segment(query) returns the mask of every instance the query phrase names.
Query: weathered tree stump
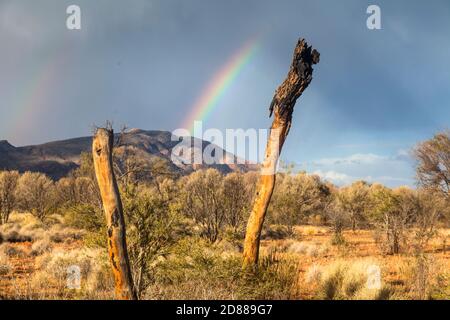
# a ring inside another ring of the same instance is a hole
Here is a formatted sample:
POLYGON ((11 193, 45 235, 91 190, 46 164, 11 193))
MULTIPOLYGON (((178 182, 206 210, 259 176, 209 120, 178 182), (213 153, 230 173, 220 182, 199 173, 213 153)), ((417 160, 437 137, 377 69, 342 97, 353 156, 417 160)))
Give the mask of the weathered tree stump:
POLYGON ((270 116, 274 115, 274 119, 272 125, 266 148, 261 174, 258 184, 256 196, 254 202, 253 208, 248 221, 244 245, 243 260, 243 269, 252 269, 257 266, 259 251, 261 231, 268 206, 270 202, 275 184, 276 176, 276 168, 282 148, 290 129, 295 104, 297 100, 312 81, 313 65, 318 63, 320 55, 316 50, 309 47, 304 39, 300 39, 297 44, 294 51, 293 60, 287 77, 276 91, 269 109, 270 116))
POLYGON ((100 191, 106 219, 107 226, 108 246, 108 251, 115 282, 115 294, 117 299, 126 300, 135 300, 137 297, 134 289, 126 243, 126 231, 122 204, 116 179, 113 170, 112 155, 114 140, 114 135, 113 130, 102 128, 98 128, 94 136, 92 150, 96 177, 100 191))

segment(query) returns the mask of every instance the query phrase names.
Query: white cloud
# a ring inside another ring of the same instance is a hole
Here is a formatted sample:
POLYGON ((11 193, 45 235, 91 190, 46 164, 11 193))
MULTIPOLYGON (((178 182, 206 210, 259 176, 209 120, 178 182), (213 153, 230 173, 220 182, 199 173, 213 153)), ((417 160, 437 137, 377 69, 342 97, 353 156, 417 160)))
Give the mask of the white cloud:
POLYGON ((373 164, 378 162, 387 160, 389 158, 370 153, 366 154, 357 153, 359 154, 354 154, 347 157, 333 158, 325 158, 317 160, 312 162, 312 165, 319 166, 339 165, 352 164, 373 164))
POLYGON ((411 162, 409 152, 401 149, 391 155, 380 155, 373 153, 357 153, 342 157, 332 157, 315 160, 299 165, 299 169, 318 175, 323 179, 331 182, 337 185, 347 185, 358 180, 363 180, 371 183, 378 182, 393 187, 404 185, 414 186, 414 167, 411 162))
POLYGON ((352 177, 344 173, 342 173, 330 170, 328 171, 317 170, 312 173, 316 175, 317 175, 323 179, 334 183, 339 185, 341 184, 345 184, 350 183, 353 179, 352 177))
POLYGON ((345 173, 335 171, 331 170, 325 171, 320 170, 316 170, 311 173, 317 175, 322 179, 333 183, 340 186, 350 184, 355 181, 362 180, 370 183, 374 183, 376 182, 388 185, 408 185, 412 186, 414 181, 411 179, 398 177, 386 176, 379 176, 375 177, 371 176, 352 176, 345 173))

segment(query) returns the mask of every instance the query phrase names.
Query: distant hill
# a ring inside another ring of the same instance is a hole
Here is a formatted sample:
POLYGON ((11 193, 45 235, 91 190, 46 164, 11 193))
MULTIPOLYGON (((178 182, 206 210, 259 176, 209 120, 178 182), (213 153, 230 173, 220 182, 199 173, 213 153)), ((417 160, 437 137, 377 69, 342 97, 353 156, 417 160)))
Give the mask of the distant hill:
MULTIPOLYGON (((38 145, 20 147, 16 147, 4 140, 0 141, 0 170, 18 170, 22 172, 28 171, 41 172, 46 174, 55 179, 58 179, 66 175, 72 170, 78 167, 80 163, 80 153, 91 151, 92 137, 82 137, 65 140, 56 141, 38 145)), ((216 168, 222 172, 227 173, 235 171, 243 171, 256 170, 256 165, 252 164, 237 164, 236 157, 232 154, 225 151, 216 146, 217 150, 222 150, 223 154, 223 160, 219 164, 209 165, 176 164, 171 161, 171 154, 173 149, 180 141, 171 141, 172 133, 165 131, 147 131, 139 129, 132 129, 121 136, 120 142, 121 148, 128 148, 132 149, 134 154, 144 161, 151 161, 156 157, 168 160, 168 163, 172 170, 185 174, 201 168, 216 168)), ((194 138, 192 139, 197 139, 197 145, 202 147, 203 150, 212 143, 194 138)), ((117 134, 115 138, 120 138, 117 134)))

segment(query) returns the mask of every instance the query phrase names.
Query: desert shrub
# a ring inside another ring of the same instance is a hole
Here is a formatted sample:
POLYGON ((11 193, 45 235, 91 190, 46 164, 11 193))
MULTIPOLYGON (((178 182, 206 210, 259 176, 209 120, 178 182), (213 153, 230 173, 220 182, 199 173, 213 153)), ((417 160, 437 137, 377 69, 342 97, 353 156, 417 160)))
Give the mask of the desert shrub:
POLYGON ((435 134, 433 138, 419 143, 414 149, 414 154, 417 161, 416 173, 419 185, 426 188, 437 189, 443 194, 448 197, 450 193, 450 160, 449 156, 450 152, 450 131, 444 131, 435 134))
POLYGON ((52 244, 49 237, 43 237, 45 238, 36 241, 32 244, 31 249, 31 255, 36 256, 41 255, 52 250, 52 244))
POLYGON ((151 299, 232 299, 236 297, 237 283, 236 283, 240 270, 240 259, 236 257, 221 258, 224 252, 215 251, 214 246, 207 240, 199 237, 183 238, 173 246, 166 257, 162 257, 152 264, 153 273, 153 280, 151 285, 147 288, 145 297, 151 299))
POLYGON ((11 265, 5 262, 0 262, 0 276, 4 276, 10 273, 12 269, 11 265))
POLYGON ((406 277, 406 283, 411 298, 418 300, 426 300, 433 299, 441 293, 445 292, 446 281, 445 280, 445 275, 441 271, 441 266, 438 262, 432 255, 419 254, 409 259, 405 269, 402 270, 406 277))
POLYGON ((333 235, 331 239, 331 245, 340 245, 345 244, 345 239, 343 235, 343 231, 351 224, 351 216, 345 207, 344 202, 345 196, 339 194, 341 193, 345 194, 349 191, 346 192, 338 190, 333 195, 333 200, 328 203, 324 210, 325 216, 329 225, 330 225, 333 232, 333 235))
POLYGON ((238 172, 227 174, 223 181, 223 203, 226 225, 238 235, 242 235, 244 233, 245 225, 245 221, 249 214, 250 210, 251 202, 254 192, 254 183, 248 180, 252 178, 249 174, 245 174, 238 172))
POLYGON ((0 224, 7 223, 10 215, 16 206, 17 198, 17 187, 18 181, 20 174, 16 171, 4 171, 0 173, 0 224))
POLYGON ((450 298, 450 274, 449 272, 445 272, 437 275, 436 274, 436 279, 435 281, 436 285, 432 287, 432 291, 431 289, 430 292, 429 298, 432 300, 449 300, 450 298))
POLYGON ((294 235, 293 230, 287 226, 283 225, 266 225, 268 226, 263 226, 263 230, 261 236, 262 239, 266 239, 266 240, 270 239, 277 240, 285 239, 293 236, 294 235))
POLYGON ((288 298, 295 273, 293 264, 287 264, 283 262, 277 262, 271 258, 262 258, 260 267, 256 273, 251 275, 242 273, 241 258, 235 247, 229 244, 220 242, 212 244, 205 239, 199 237, 183 238, 175 244, 166 257, 162 257, 152 265, 154 280, 152 284, 147 288, 145 297, 151 299, 279 299, 288 298))
POLYGON ((438 227, 439 220, 443 218, 448 210, 448 203, 443 195, 433 190, 426 190, 422 189, 417 191, 416 196, 416 207, 413 224, 413 227, 410 231, 409 243, 413 251, 416 256, 423 256, 430 241, 438 235, 437 227, 438 227))
POLYGON ((87 204, 78 204, 67 209, 64 218, 65 223, 69 226, 79 229, 83 229, 89 231, 98 231, 104 224, 104 218, 102 210, 97 207, 87 204))
POLYGON ((37 222, 35 218, 30 214, 13 214, 11 217, 9 222, 0 226, 0 231, 3 235, 3 240, 6 242, 27 242, 42 238, 45 232, 41 223, 37 222))
POLYGON ((347 215, 352 230, 355 231, 357 226, 366 224, 367 217, 365 215, 368 211, 369 206, 370 208, 370 203, 368 195, 369 193, 370 187, 368 183, 364 181, 356 181, 349 186, 341 188, 335 193, 336 210, 343 212, 347 215))
POLYGON ((321 256, 325 254, 329 251, 329 249, 326 245, 310 244, 295 241, 295 242, 291 243, 286 252, 298 254, 303 254, 308 256, 313 257, 321 256))
POLYGON ((198 170, 187 177, 180 179, 179 184, 181 193, 180 204, 183 209, 185 214, 196 222, 201 229, 199 234, 213 242, 219 240, 227 232, 229 237, 234 232, 233 238, 244 237, 245 222, 250 212, 250 208, 254 194, 256 180, 257 176, 253 173, 241 173, 235 172, 224 176, 216 169, 198 170))
POLYGON ((376 287, 372 288, 368 286, 369 277, 369 273, 374 262, 369 260, 359 260, 351 262, 339 261, 334 262, 329 265, 321 267, 315 267, 316 269, 305 275, 318 283, 318 289, 317 298, 329 300, 369 300, 388 299, 392 297, 392 292, 390 288, 386 286, 376 287))
POLYGON ((284 300, 292 298, 295 293, 293 290, 295 287, 298 271, 298 264, 296 259, 286 257, 277 250, 277 247, 272 247, 266 254, 262 256, 256 270, 249 272, 242 272, 239 287, 239 298, 244 299, 275 300, 284 299, 284 300))
POLYGON ((401 188, 397 190, 392 190, 379 184, 375 184, 371 186, 370 194, 371 200, 371 220, 376 229, 376 239, 382 251, 387 254, 398 254, 405 248, 407 241, 407 228, 411 225, 415 213, 414 204, 415 204, 413 191, 407 188, 401 188))
POLYGON ((99 196, 99 192, 96 180, 90 177, 82 176, 71 176, 60 179, 56 184, 56 200, 58 203, 60 208, 70 208, 74 206, 83 205, 88 205, 93 206, 99 208, 101 207, 101 202, 99 196))
POLYGON ((287 173, 282 173, 277 175, 277 179, 274 191, 268 212, 268 218, 271 223, 284 225, 291 229, 295 226, 306 220, 309 216, 314 215, 323 210, 329 200, 331 190, 317 175, 309 175, 304 172, 301 172, 295 175, 287 173))
POLYGON ((55 250, 44 254, 36 258, 36 271, 29 282, 33 293, 37 295, 37 298, 45 299, 52 298, 62 299, 66 298, 99 299, 112 298, 113 285, 107 261, 106 253, 100 249, 77 249, 69 251, 55 250), (79 266, 81 275, 81 288, 78 290, 68 288, 68 268, 72 266, 79 266))
POLYGON ((12 267, 9 261, 9 257, 5 254, 3 249, 1 248, 4 246, 0 245, 0 276, 4 276, 8 274, 12 271, 12 267))
POLYGON ((396 254, 412 249, 416 255, 423 253, 430 240, 437 234, 437 228, 439 220, 445 215, 448 205, 444 196, 432 189, 425 189, 413 190, 407 187, 400 187, 392 190, 375 183, 371 188, 372 210, 372 222, 375 227, 375 239, 380 246, 383 252, 390 254, 396 254))
POLYGON ((80 200, 75 203, 78 204, 90 204, 96 206, 100 208, 102 205, 101 197, 96 178, 95 173, 92 153, 88 152, 82 152, 80 155, 80 162, 79 167, 74 170, 70 173, 69 178, 73 178, 76 180, 75 185, 75 190, 79 190, 78 197, 80 200))
POLYGON ((2 244, 0 247, 0 251, 2 255, 9 257, 26 257, 27 255, 26 251, 18 246, 13 244, 5 243, 7 244, 2 244))
POLYGON ((60 242, 77 240, 81 239, 85 232, 82 230, 72 228, 65 225, 61 216, 57 215, 51 215, 47 217, 45 223, 41 222, 37 218, 30 214, 13 214, 9 223, 0 226, 0 230, 4 236, 4 241, 13 243, 24 242, 36 242, 40 240, 49 240, 55 242, 60 242))
POLYGON ((192 218, 201 228, 201 235, 213 242, 218 240, 225 224, 225 212, 223 192, 223 176, 217 169, 209 169, 207 170, 199 170, 186 177, 181 178, 179 183, 182 188, 181 205, 185 211, 186 215, 192 218))
POLYGON ((12 229, 5 233, 4 238, 6 242, 16 243, 19 242, 28 242, 33 240, 33 238, 28 234, 21 233, 20 229, 16 228, 17 229, 12 229))
POLYGON ((245 238, 245 233, 243 229, 243 227, 241 230, 237 230, 234 228, 230 227, 226 227, 224 230, 222 237, 222 240, 225 240, 230 242, 234 244, 235 245, 241 246, 244 238, 245 238))
POLYGON ((127 218, 127 234, 128 250, 130 257, 134 278, 135 286, 138 296, 142 294, 145 288, 151 280, 150 273, 150 264, 159 256, 166 254, 168 249, 176 240, 178 235, 177 226, 180 222, 180 217, 178 205, 173 199, 173 195, 177 194, 174 188, 176 187, 173 181, 167 179, 158 183, 158 187, 129 185, 123 193, 124 210, 127 218))
POLYGON ((107 234, 104 215, 102 210, 98 207, 90 204, 78 204, 67 208, 64 218, 65 224, 73 228, 87 231, 86 232, 83 237, 83 241, 85 245, 92 248, 99 247, 107 248, 107 234))
POLYGON ((19 199, 20 208, 30 212, 42 221, 55 209, 56 201, 54 184, 52 180, 44 174, 31 172, 26 172, 18 179, 18 184, 17 191, 19 199))
POLYGON ((72 228, 57 224, 47 231, 47 233, 51 241, 56 243, 69 242, 82 239, 82 238, 85 233, 83 230, 74 229, 72 228))
POLYGON ((347 242, 345 238, 341 232, 335 232, 332 237, 331 240, 331 244, 337 246, 341 246, 346 245, 347 242))

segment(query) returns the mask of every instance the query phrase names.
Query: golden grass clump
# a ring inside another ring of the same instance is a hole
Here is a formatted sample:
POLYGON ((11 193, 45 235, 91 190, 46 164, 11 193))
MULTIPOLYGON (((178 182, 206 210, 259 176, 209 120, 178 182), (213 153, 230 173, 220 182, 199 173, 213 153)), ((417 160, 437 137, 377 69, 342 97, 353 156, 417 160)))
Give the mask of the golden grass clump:
POLYGON ((373 272, 379 268, 376 261, 372 259, 360 259, 352 261, 347 261, 339 260, 327 265, 320 267, 316 265, 311 266, 305 275, 305 282, 315 284, 317 288, 317 299, 334 300, 383 300, 392 298, 392 293, 389 287, 382 284, 382 279, 380 278, 378 286, 376 278, 371 278, 378 276, 373 272))
POLYGON ((106 255, 101 249, 77 249, 68 251, 55 249, 36 258, 35 265, 36 269, 30 281, 30 285, 35 293, 39 293, 41 298, 65 298, 104 299, 113 297, 113 286, 112 279, 109 272, 106 255), (80 289, 72 289, 68 287, 69 272, 69 268, 74 266, 78 267, 80 271, 80 289))

